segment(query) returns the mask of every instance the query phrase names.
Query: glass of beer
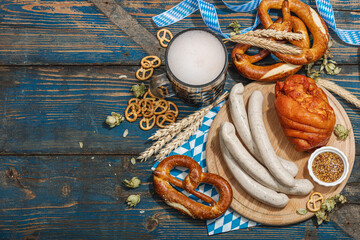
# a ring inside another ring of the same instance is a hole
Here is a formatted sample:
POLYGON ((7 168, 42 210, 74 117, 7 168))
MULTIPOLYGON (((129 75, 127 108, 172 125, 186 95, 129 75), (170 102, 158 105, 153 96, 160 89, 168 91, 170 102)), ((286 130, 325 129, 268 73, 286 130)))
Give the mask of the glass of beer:
POLYGON ((156 95, 164 97, 172 96, 176 94, 180 98, 186 103, 195 106, 205 106, 211 104, 222 92, 224 87, 228 65, 228 56, 226 48, 223 42, 213 33, 207 30, 196 28, 191 28, 178 33, 170 42, 167 47, 165 55, 166 73, 155 77, 150 82, 150 90, 156 95))

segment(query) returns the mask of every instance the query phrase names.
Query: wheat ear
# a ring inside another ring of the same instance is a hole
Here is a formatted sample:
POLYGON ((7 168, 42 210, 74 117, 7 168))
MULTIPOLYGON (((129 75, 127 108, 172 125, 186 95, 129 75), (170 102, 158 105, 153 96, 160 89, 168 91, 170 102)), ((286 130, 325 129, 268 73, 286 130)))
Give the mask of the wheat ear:
POLYGON ((284 40, 282 39, 291 40, 299 40, 303 39, 303 34, 284 31, 279 31, 272 29, 257 29, 259 30, 250 31, 244 34, 245 35, 257 37, 270 37, 274 38, 278 40, 284 40))
POLYGON ((318 78, 316 82, 319 85, 325 88, 330 91, 334 92, 335 93, 354 105, 358 108, 360 108, 360 100, 354 95, 344 88, 338 85, 333 82, 319 78, 318 78))
POLYGON ((273 41, 270 40, 266 38, 262 38, 251 36, 244 34, 240 34, 242 35, 236 35, 231 37, 229 40, 235 42, 249 45, 258 47, 269 50, 269 51, 283 53, 283 54, 298 55, 302 53, 302 49, 301 49, 297 47, 286 44, 280 43, 273 41))
POLYGON ((193 124, 195 122, 202 122, 203 117, 215 106, 228 97, 229 93, 226 92, 221 96, 212 104, 204 108, 199 110, 178 122, 172 124, 163 129, 157 131, 154 135, 157 135, 157 140, 152 146, 148 148, 143 152, 142 152, 138 158, 140 161, 144 161, 148 160, 151 156, 159 151, 164 145, 170 141, 184 129, 187 131, 186 127, 193 124))

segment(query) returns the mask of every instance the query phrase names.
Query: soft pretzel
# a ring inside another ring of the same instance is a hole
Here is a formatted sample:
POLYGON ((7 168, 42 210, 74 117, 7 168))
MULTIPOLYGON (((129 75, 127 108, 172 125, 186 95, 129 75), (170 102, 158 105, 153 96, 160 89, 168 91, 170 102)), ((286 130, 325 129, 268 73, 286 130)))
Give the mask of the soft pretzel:
MULTIPOLYGON (((288 1, 289 3, 290 11, 296 14, 305 24, 311 33, 313 37, 313 44, 311 48, 303 48, 303 52, 298 55, 291 55, 272 52, 276 57, 285 62, 297 65, 304 65, 308 64, 317 60, 323 56, 327 48, 329 39, 328 29, 323 20, 316 11, 304 3, 298 0, 264 0, 260 4, 258 10, 259 17, 263 26, 267 29, 274 23, 267 12, 271 9, 281 9, 283 5, 284 1, 288 1)), ((280 30, 278 29, 275 27, 276 30, 280 30)))
POLYGON ((203 173, 199 164, 190 157, 182 155, 175 155, 166 158, 159 163, 153 174, 153 180, 155 191, 168 205, 196 219, 200 219, 207 220, 216 218, 224 214, 230 205, 232 200, 232 190, 230 184, 224 179, 218 175, 210 173, 203 173), (213 185, 217 190, 220 196, 219 201, 215 202, 212 198, 195 190, 201 182, 213 185), (185 178, 183 182, 170 174, 170 170, 178 166, 189 168, 189 173, 185 178), (210 205, 208 206, 193 200, 176 190, 173 186, 183 189, 210 205))
MULTIPOLYGON (((296 65, 289 63, 277 63, 272 65, 266 66, 259 66, 252 64, 263 59, 268 56, 270 52, 266 50, 261 50, 256 55, 250 56, 244 53, 250 48, 250 45, 241 44, 237 44, 232 52, 232 57, 234 64, 241 75, 248 79, 262 81, 275 81, 286 77, 294 74, 301 69, 302 65, 296 65)), ((287 1, 284 1, 282 10, 283 14, 283 18, 279 18, 268 28, 284 31, 288 31, 292 29, 293 32, 302 33, 303 39, 299 41, 290 41, 295 45, 302 48, 310 48, 310 42, 306 27, 304 23, 298 18, 290 15, 290 10, 287 1)))

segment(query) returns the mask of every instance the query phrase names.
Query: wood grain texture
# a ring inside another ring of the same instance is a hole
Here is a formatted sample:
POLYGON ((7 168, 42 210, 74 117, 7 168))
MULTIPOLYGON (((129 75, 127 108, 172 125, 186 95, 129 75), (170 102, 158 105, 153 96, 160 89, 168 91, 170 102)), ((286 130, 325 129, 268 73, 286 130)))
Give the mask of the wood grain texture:
MULTIPOLYGON (((224 122, 232 122, 228 102, 219 111, 210 128, 206 148, 206 161, 209 172, 217 174, 227 179, 232 186, 233 190, 233 199, 231 207, 241 215, 254 221, 267 225, 284 225, 291 224, 303 221, 315 215, 310 212, 304 215, 300 215, 296 213, 297 209, 305 207, 310 195, 302 196, 289 196, 290 200, 288 204, 283 208, 273 208, 259 202, 244 191, 240 184, 236 181, 236 177, 231 172, 223 159, 220 147, 219 138, 220 125, 224 122)), ((313 183, 314 187, 313 191, 322 193, 325 199, 341 192, 345 185, 350 175, 347 176, 346 180, 337 186, 331 187, 324 187, 313 181, 308 172, 307 167, 308 160, 311 154, 306 152, 297 152, 289 142, 283 133, 282 128, 277 119, 276 112, 273 103, 275 99, 275 84, 263 84, 256 82, 247 85, 244 89, 244 102, 246 106, 249 98, 253 91, 257 90, 261 91, 264 97, 263 110, 263 116, 265 125, 270 141, 273 145, 274 150, 278 156, 296 163, 299 169, 296 179, 308 179, 313 183)), ((353 132, 345 141, 338 141, 333 134, 326 146, 332 146, 341 150, 348 158, 350 168, 351 170, 355 159, 355 145, 353 132)), ((327 94, 330 104, 334 110, 336 117, 336 123, 351 128, 351 123, 345 111, 337 100, 329 93, 325 90, 327 94)))
MULTIPOLYGON (((137 67, 70 67, 0 67, 0 114, 1 118, 0 137, 0 152, 4 154, 21 153, 34 154, 38 153, 45 154, 59 154, 63 153, 86 154, 120 154, 124 152, 133 154, 142 152, 146 146, 150 146, 151 142, 146 140, 157 128, 147 131, 139 130, 138 121, 131 123, 125 121, 119 126, 112 129, 107 128, 104 122, 107 115, 114 111, 123 114, 128 101, 132 96, 130 89, 132 85, 140 83, 134 76, 137 67), (125 140, 122 136, 125 129, 129 129, 129 135, 125 140), (83 148, 79 147, 79 142, 83 142, 83 148), (118 79, 122 75, 126 75, 126 78, 118 79)), ((360 91, 359 75, 355 66, 344 67, 343 72, 332 78, 340 85, 355 93, 360 91)), ((339 100, 346 109, 353 125, 353 131, 356 136, 356 144, 360 143, 359 133, 360 117, 360 110, 354 108, 340 99, 339 100)), ((246 83, 235 70, 230 67, 225 89, 230 90, 235 81, 246 83)), ((174 97, 170 99, 179 106, 180 114, 180 120, 197 109, 184 105, 178 98, 174 97)), ((164 69, 160 68, 155 70, 155 74, 163 73, 164 69)))
MULTIPOLYGON (((140 46, 102 14, 94 4, 84 0, 76 1, 45 1, 29 0, 25 1, 11 0, 3 0, 0 5, 0 14, 1 18, 0 25, 1 34, 0 43, 0 64, 35 65, 61 64, 65 65, 78 64, 110 64, 135 65, 147 54, 140 46)), ((154 36, 159 28, 152 22, 152 17, 177 4, 179 1, 125 1, 116 2, 154 36)), ((219 1, 215 1, 222 28, 226 33, 228 24, 237 19, 244 28, 252 25, 255 12, 249 13, 235 13, 228 9, 219 1)), ((358 47, 345 44, 338 39, 335 34, 330 35, 336 40, 333 46, 334 59, 340 63, 359 62, 358 47)), ((338 27, 349 29, 358 29, 360 12, 352 10, 352 11, 335 10, 335 15, 338 27)), ((189 27, 197 27, 206 28, 198 11, 189 17, 175 24, 167 27, 175 34, 189 27)), ((346 3, 349 9, 357 9, 358 4, 354 2, 346 3)), ((234 45, 228 43, 230 51, 234 45)), ((344 4, 345 1, 338 1, 344 4)), ((239 4, 240 2, 232 2, 239 4)))
MULTIPOLYGON (((0 239, 47 239, 168 239, 203 239, 208 238, 204 221, 194 220, 182 214, 165 204, 154 192, 152 180, 151 162, 132 165, 129 160, 133 155, 123 156, 89 156, 1 156, 0 175, 0 239), (138 189, 128 189, 121 184, 123 179, 129 179, 135 175, 143 182, 138 189), (125 200, 130 194, 141 194, 141 202, 134 208, 126 207, 125 200), (9 178, 5 171, 11 168, 18 172, 18 180, 23 187, 18 186, 14 178, 9 178), (28 199, 25 189, 33 194, 34 198, 28 199)), ((298 224, 278 228, 262 226, 212 236, 211 239, 302 239, 307 237, 324 239, 330 236, 337 239, 351 239, 350 236, 339 230, 336 224, 332 222, 322 225, 318 229, 313 225, 312 219, 298 224)), ((351 194, 349 206, 356 206, 356 202, 351 200, 351 194)))
MULTIPOLYGON (((140 131, 136 123, 124 122, 116 128, 108 129, 104 124, 105 117, 112 111, 123 113, 126 102, 131 98, 130 87, 136 82, 134 75, 140 61, 151 49, 143 49, 123 31, 106 17, 94 4, 86 0, 1 0, 0 5, 0 176, 0 239, 224 239, 358 239, 360 188, 360 111, 337 97, 349 115, 355 136, 357 154, 352 173, 343 191, 350 201, 340 212, 336 213, 330 223, 315 228, 312 220, 280 228, 260 226, 249 229, 234 231, 209 237, 204 222, 190 219, 165 204, 153 191, 151 172, 152 161, 131 166, 130 159, 152 144, 147 139, 156 129, 146 132, 140 131), (127 190, 121 183, 122 179, 138 176, 143 182, 139 189, 127 190), (123 200, 132 193, 141 194, 141 203, 134 209, 127 208, 123 200), (128 138, 121 137, 125 129, 129 129, 128 138), (119 75, 127 75, 123 80, 119 75)), ((360 97, 359 49, 336 40, 333 47, 334 58, 344 70, 337 76, 325 76, 360 97)), ((122 8, 153 36, 158 29, 150 18, 174 6, 179 0, 161 1, 116 0, 116 4, 122 8)), ((358 30, 360 6, 357 0, 331 0, 335 13, 338 27, 358 30)), ((235 13, 229 10, 219 1, 208 1, 216 5, 222 29, 227 32, 226 26, 233 20, 238 20, 244 28, 253 24, 254 13, 235 13)), ((190 27, 205 27, 199 11, 168 28, 175 34, 190 27)), ((230 66, 225 89, 229 90, 236 82, 249 83, 230 66)), ((184 104, 178 98, 173 98, 180 108, 180 119, 197 110, 184 104)), ((239 4, 248 2, 244 0, 228 0, 229 3, 239 4)), ((312 7, 316 2, 306 0, 312 7)), ((154 73, 161 73, 165 70, 161 68, 154 73)), ((269 57, 263 64, 273 61, 269 57)), ((229 44, 229 52, 233 45, 229 44)))

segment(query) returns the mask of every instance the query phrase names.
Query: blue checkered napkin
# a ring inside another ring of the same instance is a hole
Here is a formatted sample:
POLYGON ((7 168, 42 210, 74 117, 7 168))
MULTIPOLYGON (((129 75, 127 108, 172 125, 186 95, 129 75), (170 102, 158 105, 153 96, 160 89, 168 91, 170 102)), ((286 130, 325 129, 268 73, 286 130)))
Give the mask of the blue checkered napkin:
MULTIPOLYGON (((199 130, 190 137, 189 140, 172 152, 170 155, 185 155, 194 159, 201 166, 203 171, 207 173, 206 160, 206 145, 208 133, 211 125, 222 104, 220 104, 214 108, 204 117, 203 122, 199 130)), ((256 226, 256 222, 251 221, 235 212, 231 209, 228 209, 225 214, 216 219, 208 220, 207 223, 208 234, 211 235, 249 227, 256 226)), ((219 196, 215 188, 208 184, 200 184, 197 190, 211 197, 216 201, 219 201, 219 196)), ((178 167, 171 171, 172 175, 181 180, 184 180, 189 171, 186 168, 178 167)), ((177 189, 185 195, 197 201, 202 202, 182 189, 177 189)), ((160 162, 156 162, 152 169, 154 170, 160 162)))
MULTIPOLYGON (((160 27, 166 26, 174 23, 186 17, 199 9, 202 17, 206 25, 215 32, 223 37, 228 38, 230 34, 224 34, 221 30, 215 6, 203 0, 184 0, 173 8, 159 15, 153 17, 153 21, 160 27)), ((331 4, 329 0, 316 0, 316 3, 319 13, 325 21, 344 42, 354 45, 360 45, 360 30, 345 30, 336 28, 334 15, 331 4)), ((235 5, 229 4, 222 0, 225 5, 230 9, 236 12, 248 12, 257 8, 261 1, 262 0, 253 0, 247 3, 240 5, 235 5)), ((257 14, 254 25, 241 31, 241 33, 245 33, 256 28, 260 22, 257 14)))

